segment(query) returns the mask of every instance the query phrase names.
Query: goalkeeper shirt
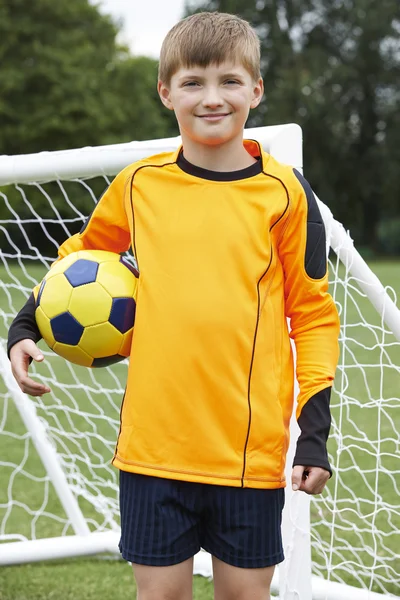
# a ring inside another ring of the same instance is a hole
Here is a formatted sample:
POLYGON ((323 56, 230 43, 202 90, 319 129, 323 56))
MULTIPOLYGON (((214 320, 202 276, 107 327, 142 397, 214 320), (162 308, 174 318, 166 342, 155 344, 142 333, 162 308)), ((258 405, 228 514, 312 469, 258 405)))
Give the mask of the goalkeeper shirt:
MULTIPOLYGON (((326 247, 324 225, 312 190, 301 174, 265 153, 257 142, 245 140, 246 150, 258 160, 248 168, 232 172, 215 172, 192 165, 185 160, 182 149, 146 158, 125 168, 112 182, 79 234, 72 236, 59 248, 59 257, 83 249, 102 249, 120 253, 132 248, 140 271, 135 322, 126 389, 121 410, 121 424, 113 462, 118 469, 152 476, 212 484, 260 488, 277 488, 285 486, 284 465, 289 442, 289 423, 293 408, 294 390, 294 365, 291 338, 296 347, 296 373, 300 391, 297 398, 297 419, 301 429, 294 464, 330 468, 325 447, 330 425, 329 398, 338 357, 338 314, 328 290, 326 247)), ((34 321, 35 301, 33 295, 14 321, 9 333, 9 347, 26 336, 36 341, 41 338, 34 321)))

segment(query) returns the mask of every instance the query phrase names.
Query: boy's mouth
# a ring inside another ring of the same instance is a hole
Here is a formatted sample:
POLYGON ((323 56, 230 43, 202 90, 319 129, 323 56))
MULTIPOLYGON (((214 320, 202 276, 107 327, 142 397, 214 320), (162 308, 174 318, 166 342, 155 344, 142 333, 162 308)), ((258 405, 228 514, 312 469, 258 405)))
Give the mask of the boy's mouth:
POLYGON ((212 121, 221 119, 227 116, 229 116, 230 113, 211 113, 203 115, 198 115, 198 117, 203 119, 212 121))

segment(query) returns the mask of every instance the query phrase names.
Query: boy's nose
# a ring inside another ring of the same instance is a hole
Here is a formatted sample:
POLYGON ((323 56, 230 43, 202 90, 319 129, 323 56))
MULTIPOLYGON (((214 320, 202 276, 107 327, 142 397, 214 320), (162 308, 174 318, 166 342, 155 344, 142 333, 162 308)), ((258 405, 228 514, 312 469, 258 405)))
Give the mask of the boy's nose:
POLYGON ((203 99, 203 105, 209 107, 213 107, 211 108, 222 106, 224 102, 223 101, 219 92, 217 88, 212 87, 208 87, 210 88, 205 89, 205 91, 203 99))

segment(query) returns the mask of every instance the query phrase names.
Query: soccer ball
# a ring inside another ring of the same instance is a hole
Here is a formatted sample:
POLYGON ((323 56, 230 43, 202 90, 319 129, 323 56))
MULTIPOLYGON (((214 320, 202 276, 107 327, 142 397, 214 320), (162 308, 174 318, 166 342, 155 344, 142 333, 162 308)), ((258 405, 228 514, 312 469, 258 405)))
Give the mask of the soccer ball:
POLYGON ((54 352, 71 362, 85 367, 102 367, 115 363, 129 356, 135 316, 136 300, 139 273, 129 262, 118 254, 99 250, 82 250, 70 254, 56 263, 45 276, 37 292, 35 316, 40 333, 47 344, 54 352))

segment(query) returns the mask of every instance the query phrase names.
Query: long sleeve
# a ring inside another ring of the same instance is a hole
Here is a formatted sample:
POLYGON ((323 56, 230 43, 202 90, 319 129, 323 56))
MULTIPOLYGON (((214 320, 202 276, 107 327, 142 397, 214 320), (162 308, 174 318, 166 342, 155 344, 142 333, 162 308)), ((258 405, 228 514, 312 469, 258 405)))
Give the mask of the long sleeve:
POLYGON ((37 326, 35 318, 35 300, 33 292, 14 319, 9 329, 7 344, 7 352, 9 357, 11 348, 18 342, 24 339, 31 339, 36 343, 41 339, 41 335, 37 326))
POLYGON ((296 374, 300 390, 298 398, 296 416, 301 430, 293 465, 319 466, 331 471, 327 455, 326 444, 331 423, 329 402, 331 389, 338 360, 339 350, 338 344, 339 322, 337 311, 332 298, 328 292, 328 280, 325 229, 317 203, 310 186, 300 173, 294 170, 297 181, 292 187, 290 211, 287 224, 279 248, 279 255, 283 265, 285 284, 285 297, 286 315, 290 320, 290 337, 294 340, 296 349, 296 374))
MULTIPOLYGON (((128 175, 129 167, 116 176, 116 177, 101 198, 79 233, 70 237, 59 247, 58 254, 60 259, 73 252, 85 249, 93 249, 106 250, 118 253, 128 250, 130 246, 130 235, 129 222, 125 210, 124 200, 126 187, 130 179, 128 175)), ((7 350, 9 356, 12 346, 23 339, 32 339, 35 343, 41 339, 40 333, 35 320, 35 301, 38 290, 38 285, 28 299, 11 324, 8 335, 7 350)))
POLYGON ((84 224, 81 230, 78 234, 72 236, 63 243, 58 250, 59 259, 73 252, 85 249, 89 249, 106 250, 118 253, 126 251, 130 246, 131 240, 130 235, 129 222, 125 210, 125 205, 124 201, 126 188, 130 179, 128 174, 131 170, 129 167, 119 173, 100 199, 95 208, 84 224))

